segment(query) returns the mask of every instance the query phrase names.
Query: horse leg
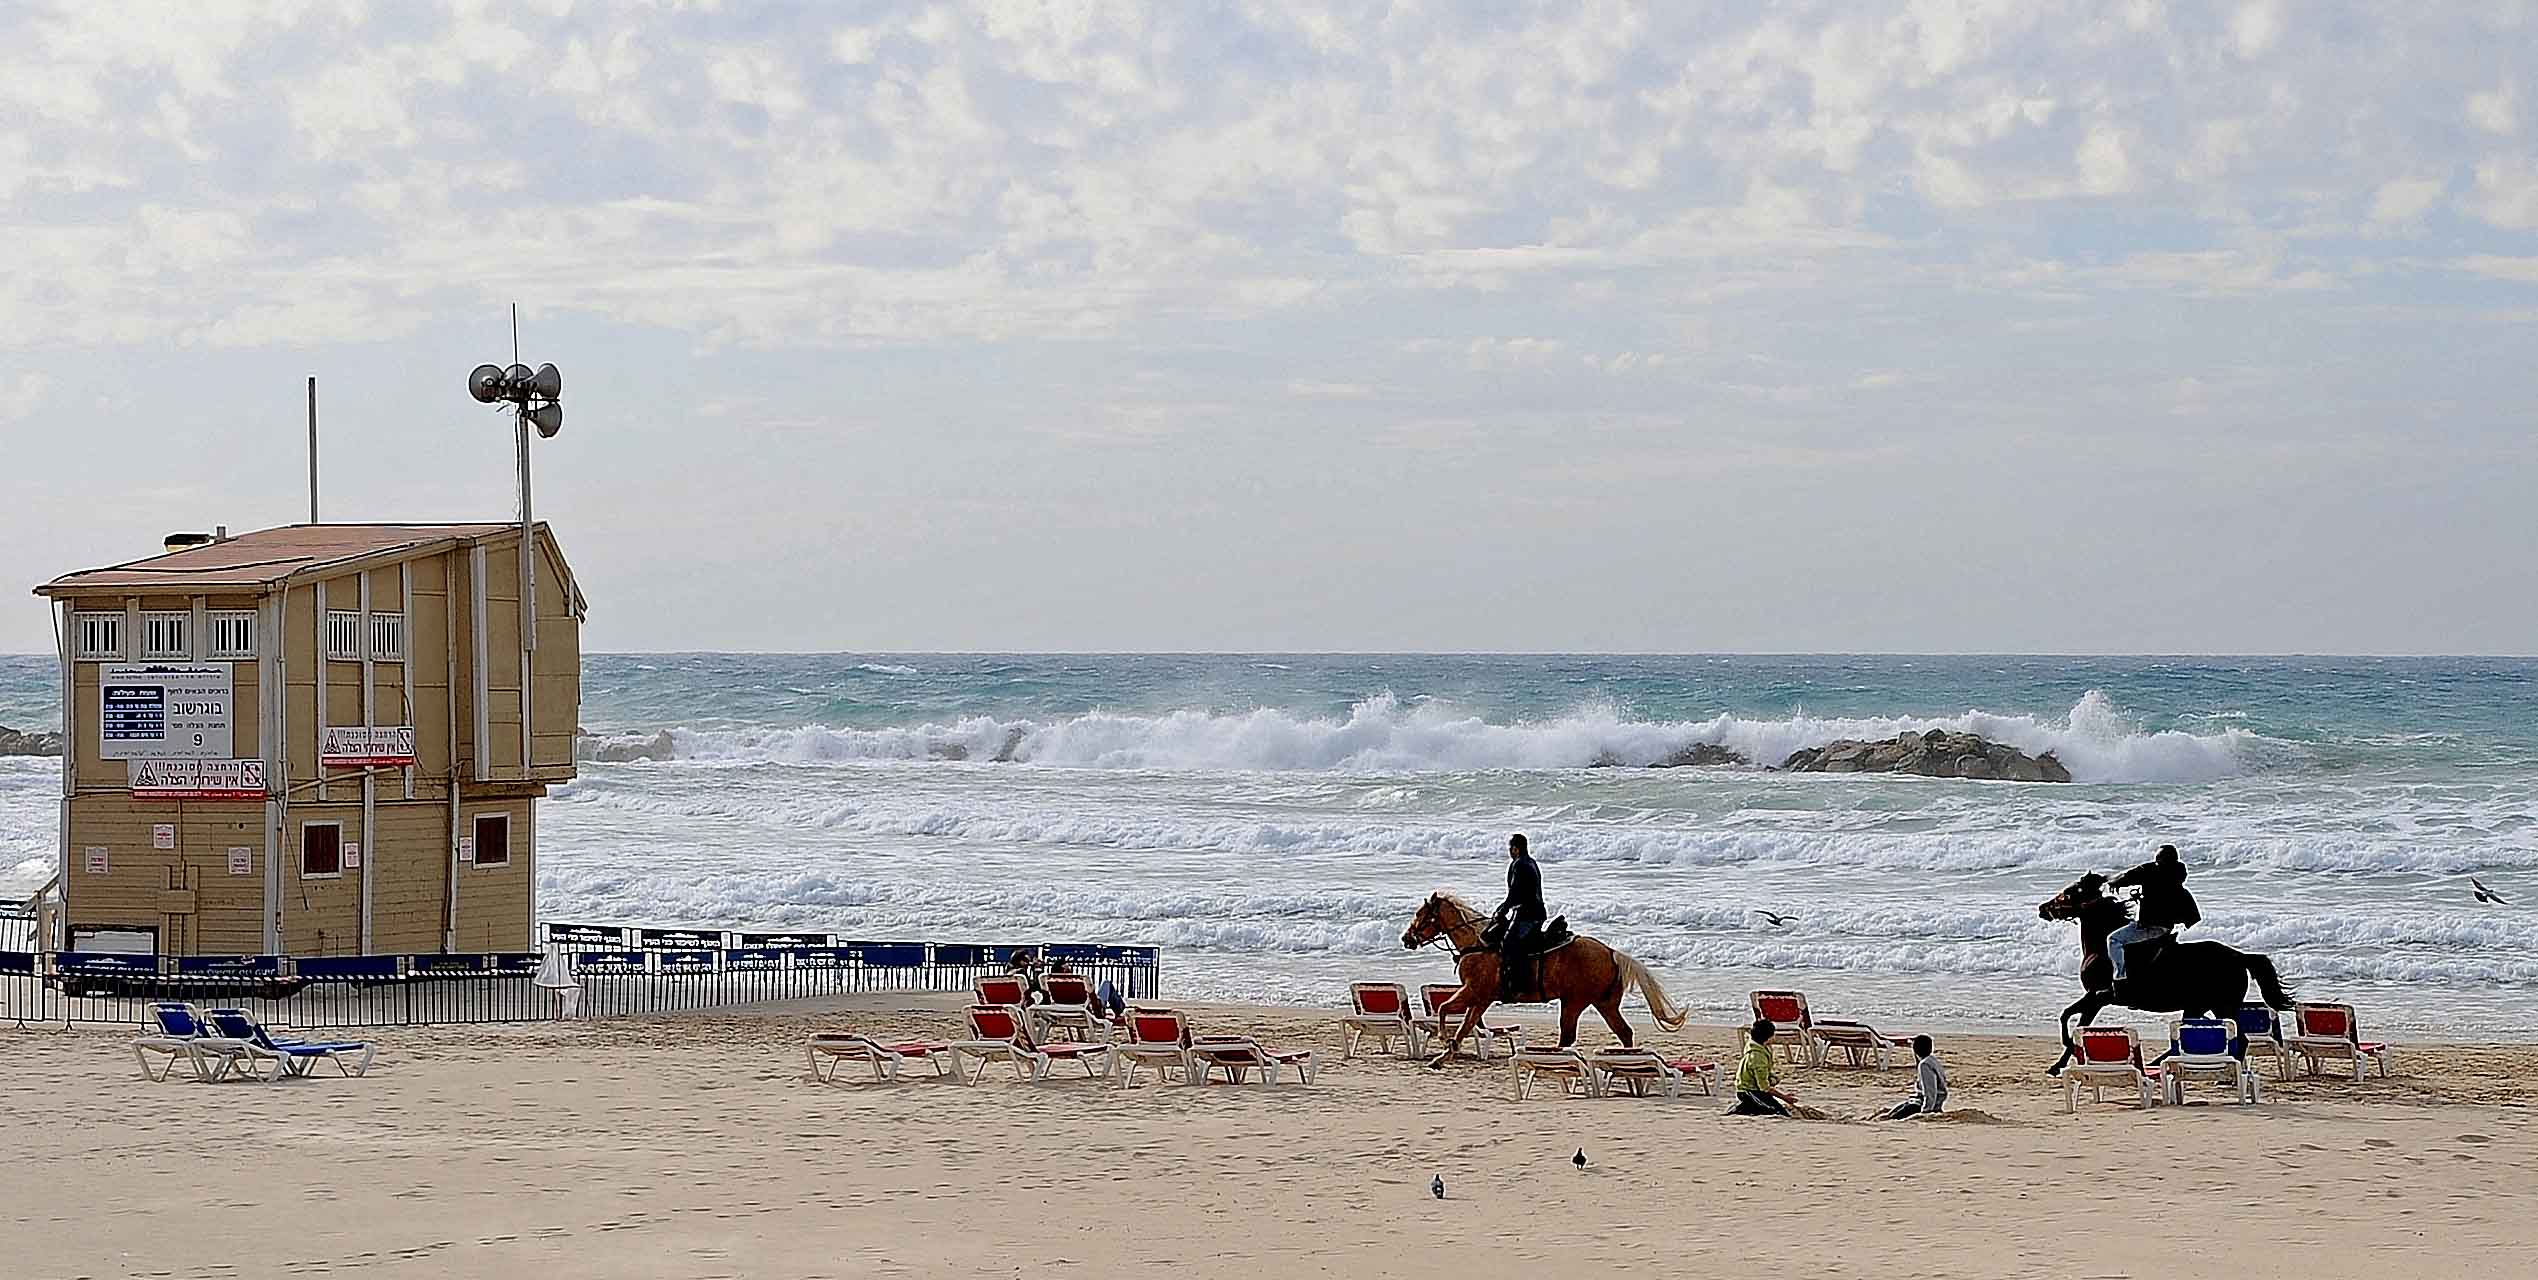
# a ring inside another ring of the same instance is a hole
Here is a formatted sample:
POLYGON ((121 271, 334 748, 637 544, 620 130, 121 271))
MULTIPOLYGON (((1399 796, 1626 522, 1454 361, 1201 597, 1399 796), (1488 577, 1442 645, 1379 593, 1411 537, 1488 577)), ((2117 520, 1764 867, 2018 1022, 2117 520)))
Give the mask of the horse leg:
POLYGON ((1621 996, 1617 993, 1595 1006, 1597 1010, 1615 1033, 1623 1047, 1632 1047, 1634 1043, 1633 1032, 1621 1013, 1621 996))
POLYGON ((1487 1004, 1486 1000, 1474 999, 1463 1011, 1463 1018, 1460 1026, 1456 1028, 1444 1049, 1430 1059, 1426 1065, 1432 1069, 1440 1069, 1455 1056, 1465 1038, 1469 1036, 1480 1022, 1487 1004))
POLYGON ((2108 997, 2098 992, 2090 992, 2064 1010, 2061 1015, 2060 1029, 2063 1046, 2062 1054, 2048 1071, 2048 1075, 2058 1077, 2079 1051, 2070 1026, 2071 1018, 2077 1013, 2082 1028, 2089 1026, 2098 1012, 2103 1008, 2108 997))

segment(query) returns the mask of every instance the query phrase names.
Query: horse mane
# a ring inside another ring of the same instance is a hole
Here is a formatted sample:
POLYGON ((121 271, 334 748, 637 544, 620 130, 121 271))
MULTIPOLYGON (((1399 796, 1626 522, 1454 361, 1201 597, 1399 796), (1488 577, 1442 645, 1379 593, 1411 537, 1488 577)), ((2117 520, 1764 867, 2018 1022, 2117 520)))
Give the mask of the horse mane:
POLYGON ((1440 889, 1432 893, 1432 898, 1438 899, 1468 915, 1479 914, 1468 902, 1450 890, 1440 889))

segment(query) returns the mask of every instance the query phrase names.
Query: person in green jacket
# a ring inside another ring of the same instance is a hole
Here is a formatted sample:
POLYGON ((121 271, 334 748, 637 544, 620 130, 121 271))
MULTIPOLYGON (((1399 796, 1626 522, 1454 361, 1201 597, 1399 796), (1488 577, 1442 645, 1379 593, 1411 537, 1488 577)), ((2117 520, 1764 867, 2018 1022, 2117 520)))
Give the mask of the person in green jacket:
POLYGON ((1798 1104, 1795 1096, 1778 1088, 1770 1043, 1777 1030, 1769 1019, 1757 1019, 1749 1029, 1749 1044, 1738 1069, 1735 1085, 1737 1101, 1728 1114, 1745 1115, 1791 1116, 1798 1104))

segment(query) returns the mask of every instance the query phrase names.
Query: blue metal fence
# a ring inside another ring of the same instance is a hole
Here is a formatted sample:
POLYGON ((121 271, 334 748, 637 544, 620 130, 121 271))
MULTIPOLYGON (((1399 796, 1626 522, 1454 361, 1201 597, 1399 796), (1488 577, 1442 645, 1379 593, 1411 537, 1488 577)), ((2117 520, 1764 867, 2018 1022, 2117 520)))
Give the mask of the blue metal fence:
POLYGON ((1116 988, 1126 1001, 1159 997, 1160 953, 1155 947, 1078 944, 975 944, 842 940, 833 935, 549 924, 545 936, 573 988, 570 1002, 554 982, 540 983, 549 953, 430 954, 332 957, 139 955, 112 953, 0 951, 0 1022, 25 1026, 94 1023, 138 1024, 148 1000, 174 999, 242 1006, 271 1024, 298 1027, 353 1027, 551 1020, 567 1016, 606 1017, 730 1007, 874 991, 962 991, 984 975, 1001 973, 1013 951, 1025 951, 1116 988))

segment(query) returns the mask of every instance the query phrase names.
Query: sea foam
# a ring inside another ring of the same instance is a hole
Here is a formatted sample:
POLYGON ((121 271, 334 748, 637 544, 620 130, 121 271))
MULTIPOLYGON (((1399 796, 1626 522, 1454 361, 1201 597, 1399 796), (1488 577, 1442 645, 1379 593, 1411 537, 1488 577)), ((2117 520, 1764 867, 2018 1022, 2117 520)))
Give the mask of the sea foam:
MULTIPOLYGON (((2287 747, 2231 726, 2209 734, 2144 730, 2092 689, 2059 719, 1971 710, 1952 716, 1746 718, 1727 714, 1703 721, 1640 720, 1608 705, 1589 705, 1553 719, 1498 723, 1431 702, 1405 704, 1388 693, 1360 701, 1343 717, 1310 717, 1268 707, 1234 713, 1194 708, 1151 714, 1100 711, 1045 721, 982 716, 896 727, 669 730, 671 758, 690 762, 836 764, 923 760, 1018 763, 1053 767, 1258 772, 1318 771, 1354 773, 1568 769, 1603 763, 1646 766, 1697 744, 1720 745, 1758 764, 1776 764, 1797 750, 1841 739, 1879 739, 1910 730, 1965 731, 2036 754, 2053 751, 2079 782, 2189 784, 2234 776, 2287 753, 2287 747)), ((656 734, 595 738, 594 749, 651 742, 656 734)))

